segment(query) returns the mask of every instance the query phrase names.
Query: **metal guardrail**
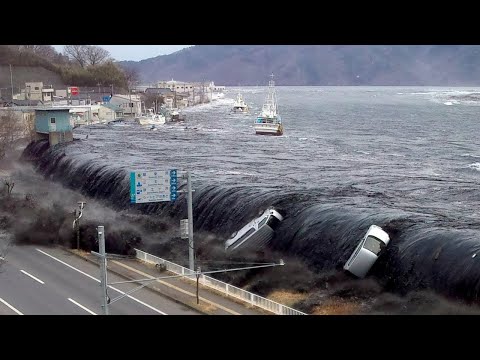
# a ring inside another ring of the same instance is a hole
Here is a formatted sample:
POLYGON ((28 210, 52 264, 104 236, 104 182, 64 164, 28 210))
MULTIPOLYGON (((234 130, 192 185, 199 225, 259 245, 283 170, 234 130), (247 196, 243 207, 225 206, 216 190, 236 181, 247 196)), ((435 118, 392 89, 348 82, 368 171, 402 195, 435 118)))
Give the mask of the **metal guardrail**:
MULTIPOLYGON (((308 315, 297 310, 263 297, 226 283, 205 275, 201 275, 199 278, 199 283, 206 286, 221 292, 226 295, 243 301, 250 304, 279 315, 308 315)), ((136 249, 136 258, 144 261, 148 263, 163 265, 167 271, 180 275, 192 275, 192 277, 185 277, 195 282, 196 280, 195 272, 182 266, 156 256, 152 255, 140 250, 136 249)))

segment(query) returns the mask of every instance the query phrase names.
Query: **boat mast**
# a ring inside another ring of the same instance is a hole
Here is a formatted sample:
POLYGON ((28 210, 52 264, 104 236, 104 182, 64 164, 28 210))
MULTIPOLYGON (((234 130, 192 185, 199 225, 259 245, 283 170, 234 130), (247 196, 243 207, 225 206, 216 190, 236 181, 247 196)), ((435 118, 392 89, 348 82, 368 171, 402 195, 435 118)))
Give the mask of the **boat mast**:
POLYGON ((274 87, 275 85, 274 80, 274 76, 272 72, 271 77, 271 83, 272 91, 273 95, 272 96, 274 104, 275 114, 279 113, 278 112, 278 108, 276 98, 276 92, 274 87))
POLYGON ((275 85, 274 79, 274 75, 273 73, 270 75, 271 79, 269 82, 269 88, 268 95, 266 103, 270 106, 270 111, 274 112, 276 116, 278 111, 276 98, 275 85))

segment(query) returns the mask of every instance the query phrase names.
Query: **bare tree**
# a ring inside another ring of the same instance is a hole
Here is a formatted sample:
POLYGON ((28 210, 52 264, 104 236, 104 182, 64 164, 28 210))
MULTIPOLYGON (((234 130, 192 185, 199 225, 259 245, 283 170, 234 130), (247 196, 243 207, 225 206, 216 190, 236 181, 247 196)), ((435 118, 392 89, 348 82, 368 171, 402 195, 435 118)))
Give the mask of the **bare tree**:
POLYGON ((42 57, 53 61, 57 55, 58 54, 54 47, 50 45, 36 45, 36 49, 35 49, 34 53, 42 57))
POLYGON ((110 59, 110 53, 106 50, 98 46, 92 45, 89 45, 85 46, 85 57, 88 64, 93 66, 101 64, 105 62, 110 59))
POLYGON ((138 71, 135 69, 130 67, 126 67, 124 68, 123 68, 128 87, 130 89, 134 86, 138 84, 140 80, 140 77, 138 71))
POLYGON ((23 127, 23 138, 27 139, 30 142, 36 140, 35 119, 35 115, 33 114, 27 114, 25 117, 23 127))
POLYGON ((9 109, 0 113, 0 160, 6 155, 8 151, 13 149, 17 141, 23 137, 24 131, 24 126, 23 121, 16 116, 15 111, 9 109))
POLYGON ((78 63, 83 69, 87 63, 87 46, 85 45, 65 45, 64 48, 64 55, 68 57, 71 60, 78 63))
POLYGON ((54 47, 51 45, 19 45, 19 46, 18 50, 21 51, 25 52, 29 52, 42 57, 53 62, 58 54, 54 47))
POLYGON ((150 93, 146 93, 148 94, 142 95, 142 97, 146 107, 149 108, 157 106, 159 106, 165 103, 164 97, 161 95, 150 93))
POLYGON ((35 53, 37 50, 41 45, 19 45, 18 50, 23 51, 29 51, 35 53))

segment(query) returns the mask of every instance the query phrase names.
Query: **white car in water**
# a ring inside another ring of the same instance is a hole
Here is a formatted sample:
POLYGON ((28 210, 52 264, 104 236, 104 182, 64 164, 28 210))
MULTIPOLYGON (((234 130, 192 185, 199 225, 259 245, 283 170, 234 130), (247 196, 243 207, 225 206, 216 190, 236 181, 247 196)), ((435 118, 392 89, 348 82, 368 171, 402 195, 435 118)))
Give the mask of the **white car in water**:
POLYGON ((367 232, 355 249, 354 251, 344 266, 344 270, 348 271, 359 278, 364 278, 375 262, 382 253, 390 241, 389 235, 380 227, 375 225, 371 225, 367 232))
POLYGON ((225 251, 230 252, 241 249, 250 248, 248 249, 258 250, 262 248, 272 239, 274 232, 278 225, 283 220, 283 216, 279 212, 272 208, 268 208, 257 218, 251 221, 238 231, 233 234, 225 243, 225 251))

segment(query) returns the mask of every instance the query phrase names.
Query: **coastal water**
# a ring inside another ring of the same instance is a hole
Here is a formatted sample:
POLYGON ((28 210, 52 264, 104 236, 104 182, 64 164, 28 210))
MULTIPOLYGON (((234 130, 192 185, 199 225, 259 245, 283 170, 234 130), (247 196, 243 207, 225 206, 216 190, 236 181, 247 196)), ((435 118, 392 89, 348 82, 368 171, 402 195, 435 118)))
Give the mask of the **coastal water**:
POLYGON ((255 136, 253 122, 265 96, 265 87, 228 88, 224 99, 186 109, 187 123, 165 124, 156 131, 134 124, 84 126, 74 130, 74 135, 79 141, 48 151, 41 143, 30 147, 29 151, 39 156, 38 170, 55 180, 123 209, 134 208, 153 215, 180 217, 185 207, 183 194, 176 203, 141 205, 129 204, 129 171, 170 168, 190 171, 193 177, 194 197, 194 228, 224 239, 267 206, 273 205, 286 215, 270 246, 276 251, 301 258, 318 271, 341 268, 368 227, 375 223, 388 231, 392 240, 385 253, 373 267, 371 275, 385 281, 391 288, 404 291, 428 287, 446 294, 472 300, 477 299, 480 289, 480 239, 480 115, 480 89, 471 88, 401 87, 278 87, 278 99, 285 130, 284 137, 255 136), (231 114, 231 107, 239 91, 251 108, 251 114, 231 114))

